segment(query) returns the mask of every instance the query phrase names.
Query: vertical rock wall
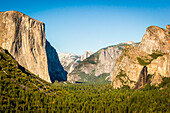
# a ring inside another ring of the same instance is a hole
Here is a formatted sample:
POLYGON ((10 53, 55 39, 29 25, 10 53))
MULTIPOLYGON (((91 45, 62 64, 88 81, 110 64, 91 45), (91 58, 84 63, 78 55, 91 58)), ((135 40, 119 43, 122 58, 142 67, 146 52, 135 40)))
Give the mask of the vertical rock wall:
MULTIPOLYGON (((46 49, 46 44, 47 42, 45 36, 45 24, 26 15, 22 13, 15 11, 8 11, 6 12, 0 12, 0 46, 5 49, 7 49, 10 53, 19 63, 21 65, 40 77, 41 78, 49 82, 51 82, 50 75, 51 77, 56 76, 48 72, 53 69, 49 69, 48 62, 53 62, 51 61, 47 61, 50 60, 47 56, 49 50, 46 49)), ((59 65, 60 66, 55 69, 53 67, 54 71, 58 69, 59 67, 64 72, 63 68, 59 65)), ((61 74, 62 77, 63 75, 64 81, 66 75, 61 74)), ((53 56, 56 57, 51 60, 54 60, 56 58, 57 62, 58 57, 53 56)), ((53 51, 54 54, 57 51, 53 51)), ((54 77, 56 80, 58 79, 54 77)))

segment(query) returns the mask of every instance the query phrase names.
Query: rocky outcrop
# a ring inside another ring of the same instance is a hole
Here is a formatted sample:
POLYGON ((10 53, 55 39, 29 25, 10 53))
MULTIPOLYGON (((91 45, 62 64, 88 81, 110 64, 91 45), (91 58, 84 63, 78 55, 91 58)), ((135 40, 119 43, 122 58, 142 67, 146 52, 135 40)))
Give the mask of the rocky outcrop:
POLYGON ((151 62, 148 66, 144 66, 139 76, 139 78, 137 82, 136 83, 135 89, 139 89, 143 87, 148 83, 151 83, 151 85, 155 85, 156 86, 162 82, 162 78, 166 77, 170 77, 170 53, 159 57, 151 62))
POLYGON ((84 51, 86 52, 82 55, 81 56, 80 60, 82 61, 87 58, 91 56, 91 55, 95 53, 91 51, 84 51))
POLYGON ((132 88, 140 88, 144 86, 145 84, 150 83, 154 85, 161 83, 162 79, 162 77, 170 77, 170 71, 169 73, 170 68, 169 59, 170 61, 169 52, 170 48, 169 47, 169 42, 168 42, 170 38, 168 26, 167 25, 167 29, 163 29, 155 26, 150 26, 146 31, 146 33, 143 38, 141 44, 140 42, 139 47, 126 46, 123 50, 122 54, 121 55, 117 60, 115 67, 112 74, 113 76, 112 81, 112 85, 114 88, 118 88, 122 87, 126 85, 130 86, 132 88), (125 75, 123 76, 120 75, 125 75))
POLYGON ((162 77, 170 77, 170 53, 166 53, 168 54, 164 54, 164 55, 159 57, 151 62, 147 67, 148 67, 148 73, 151 75, 153 75, 152 79, 150 80, 152 80, 151 85, 156 85, 160 83, 161 83, 162 79, 162 77))
MULTIPOLYGON (((89 81, 89 79, 93 79, 91 77, 95 78, 101 75, 105 78, 103 78, 104 82, 105 80, 107 81, 111 78, 110 74, 114 68, 114 67, 116 60, 120 55, 124 46, 129 44, 122 43, 114 46, 110 46, 106 48, 104 48, 100 50, 84 60, 77 66, 75 68, 70 74, 70 78, 75 81, 80 81, 78 80, 85 81, 89 81), (108 76, 103 76, 106 75, 108 76)), ((138 44, 133 44, 131 45, 135 46, 138 44)))
POLYGON ((170 51, 170 36, 169 38, 170 34, 169 25, 168 26, 167 24, 166 29, 161 28, 156 26, 152 26, 148 27, 145 34, 142 39, 141 43, 139 45, 139 49, 140 49, 147 53, 151 54, 156 51, 158 51, 162 53, 169 53, 170 51))
POLYGON ((69 73, 71 73, 78 64, 79 64, 80 60, 80 56, 74 54, 66 53, 59 53, 59 58, 61 63, 65 70, 69 73))
POLYGON ((45 24, 26 15, 22 13, 15 11, 9 11, 5 12, 0 12, 0 44, 3 48, 8 50, 9 52, 19 63, 21 65, 35 74, 36 74, 41 78, 49 82, 59 79, 57 78, 59 75, 62 80, 66 80, 66 73, 63 69, 58 59, 57 54, 54 48, 49 44, 48 43, 45 37, 45 24), (55 62, 56 65, 55 68, 51 68, 53 67, 52 62, 55 62), (57 72, 57 76, 56 75, 57 72))
MULTIPOLYGON (((140 65, 137 60, 138 56, 142 56, 144 58, 148 56, 148 54, 140 50, 136 47, 129 46, 125 46, 122 52, 122 53, 118 59, 117 59, 114 70, 112 73, 113 77, 112 80, 112 84, 114 88, 119 88, 123 86, 124 85, 132 86, 130 87, 133 88, 135 87, 135 81, 136 83, 138 81, 139 77, 140 74, 142 69, 143 69, 143 65, 140 65), (126 76, 121 76, 121 73, 125 74, 126 76), (122 81, 120 80, 122 79, 126 79, 126 80, 122 81), (127 79, 125 78, 127 77, 130 79, 127 79), (134 82, 130 82, 130 81, 134 81, 134 82)), ((151 59, 151 57, 148 57, 148 59, 151 59)))
POLYGON ((124 44, 135 44, 135 43, 131 41, 126 41, 128 42, 124 42, 124 44))

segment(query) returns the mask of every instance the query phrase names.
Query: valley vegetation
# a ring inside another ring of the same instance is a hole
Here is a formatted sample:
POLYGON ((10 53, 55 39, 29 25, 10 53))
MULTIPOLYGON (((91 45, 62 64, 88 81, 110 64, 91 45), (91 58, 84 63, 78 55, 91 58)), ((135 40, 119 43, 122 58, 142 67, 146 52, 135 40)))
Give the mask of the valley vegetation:
POLYGON ((110 85, 88 84, 65 84, 61 83, 56 85, 55 86, 61 90, 55 91, 61 94, 59 95, 46 95, 43 93, 39 91, 29 91, 23 90, 19 88, 14 90, 14 89, 7 88, 3 89, 5 90, 9 89, 5 93, 4 90, 5 96, 1 96, 1 108, 0 106, 1 111, 6 112, 12 111, 15 112, 47 112, 68 113, 122 113, 127 112, 125 113, 142 112, 144 113, 149 112, 169 112, 169 97, 170 91, 169 89, 165 89, 159 90, 158 88, 149 86, 149 85, 144 88, 145 89, 139 90, 131 90, 126 87, 124 88, 113 90, 111 86, 110 85))
POLYGON ((41 79, 19 65, 10 55, 7 51, 1 49, 0 56, 0 61, 1 59, 0 66, 0 112, 6 113, 11 112, 44 112, 55 113, 53 112, 62 113, 122 113, 127 112, 125 113, 142 112, 144 113, 149 112, 169 112, 170 104, 169 96, 170 92, 170 87, 169 78, 164 78, 162 83, 158 87, 152 86, 148 83, 143 89, 137 90, 133 90, 126 86, 120 89, 113 89, 110 84, 100 84, 94 83, 92 84, 88 83, 70 84, 66 82, 55 82, 51 84, 41 79))

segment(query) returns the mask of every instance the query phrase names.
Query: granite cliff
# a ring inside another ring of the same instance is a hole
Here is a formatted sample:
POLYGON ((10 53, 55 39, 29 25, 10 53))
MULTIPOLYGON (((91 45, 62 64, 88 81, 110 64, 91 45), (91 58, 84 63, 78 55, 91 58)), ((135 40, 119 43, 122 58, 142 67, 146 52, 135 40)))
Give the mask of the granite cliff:
POLYGON ((151 26, 147 28, 146 33, 143 37, 142 41, 141 42, 138 47, 127 46, 124 48, 122 53, 116 62, 115 67, 112 73, 113 77, 112 79, 112 83, 111 83, 114 88, 119 88, 125 86, 130 86, 130 88, 141 88, 147 84, 147 83, 151 83, 151 85, 157 85, 161 82, 164 77, 170 77, 170 32, 169 25, 167 25, 166 29, 163 29, 156 26, 151 26))
POLYGON ((0 12, 0 45, 2 48, 7 49, 12 56, 13 56, 18 63, 38 76, 43 79, 49 82, 53 82, 56 80, 67 80, 67 73, 65 72, 58 59, 58 55, 55 50, 49 43, 46 39, 45 36, 45 24, 26 15, 20 12, 14 11, 8 11, 4 12, 0 12))

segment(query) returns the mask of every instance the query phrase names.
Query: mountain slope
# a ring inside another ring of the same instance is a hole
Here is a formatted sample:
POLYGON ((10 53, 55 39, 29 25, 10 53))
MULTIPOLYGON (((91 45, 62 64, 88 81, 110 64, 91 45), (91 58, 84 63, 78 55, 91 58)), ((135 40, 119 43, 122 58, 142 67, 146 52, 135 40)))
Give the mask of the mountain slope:
POLYGON ((132 88, 141 88, 146 85, 146 84, 151 83, 151 85, 156 85, 162 82, 163 77, 170 77, 170 52, 169 54, 170 46, 169 42, 170 38, 169 30, 169 25, 167 25, 167 29, 163 29, 156 26, 152 26, 147 28, 146 33, 143 38, 141 44, 140 42, 139 47, 126 46, 123 50, 122 54, 121 55, 117 60, 115 67, 112 74, 113 76, 112 81, 112 85, 114 88, 118 88, 129 85, 132 88))
POLYGON ((20 65, 18 63, 11 55, 8 51, 3 49, 0 46, 0 111, 3 112, 28 112, 42 111, 46 109, 45 105, 46 106, 52 105, 50 104, 53 100, 48 98, 50 97, 54 97, 58 98, 68 93, 53 86, 49 83, 35 75, 20 65), (50 101, 50 103, 49 103, 46 101, 50 101))
MULTIPOLYGON (((38 91, 38 90, 45 94, 45 95, 54 93, 55 95, 55 91, 50 84, 37 76, 33 74, 29 71, 20 65, 18 63, 10 54, 7 50, 5 50, 0 47, 0 74, 1 80, 0 78, 1 84, 1 88, 2 94, 3 96, 3 90, 6 88, 11 88, 8 86, 14 87, 15 90, 20 89, 32 91, 38 91)), ((7 96, 6 94, 5 96, 7 96)))
POLYGON ((0 12, 0 46, 8 50, 11 55, 19 62, 19 64, 28 69, 33 73, 39 75, 39 77, 49 82, 53 82, 56 80, 67 80, 67 73, 65 72, 58 59, 58 56, 55 49, 48 42, 45 37, 45 24, 26 15, 20 12, 14 11, 8 11, 4 12, 0 12), (55 65, 54 67, 51 63, 52 61, 55 65))
MULTIPOLYGON (((113 46, 110 46, 106 48, 104 48, 100 50, 84 60, 80 62, 81 63, 77 66, 75 68, 69 75, 71 77, 67 80, 73 81, 86 82, 94 81, 92 82, 98 82, 97 78, 100 78, 100 81, 106 82, 111 79, 110 73, 111 73, 114 67, 116 59, 117 58, 119 57, 121 53, 124 46, 129 44, 123 43, 113 46)), ((132 44, 133 46, 137 46, 137 44, 132 44)))

